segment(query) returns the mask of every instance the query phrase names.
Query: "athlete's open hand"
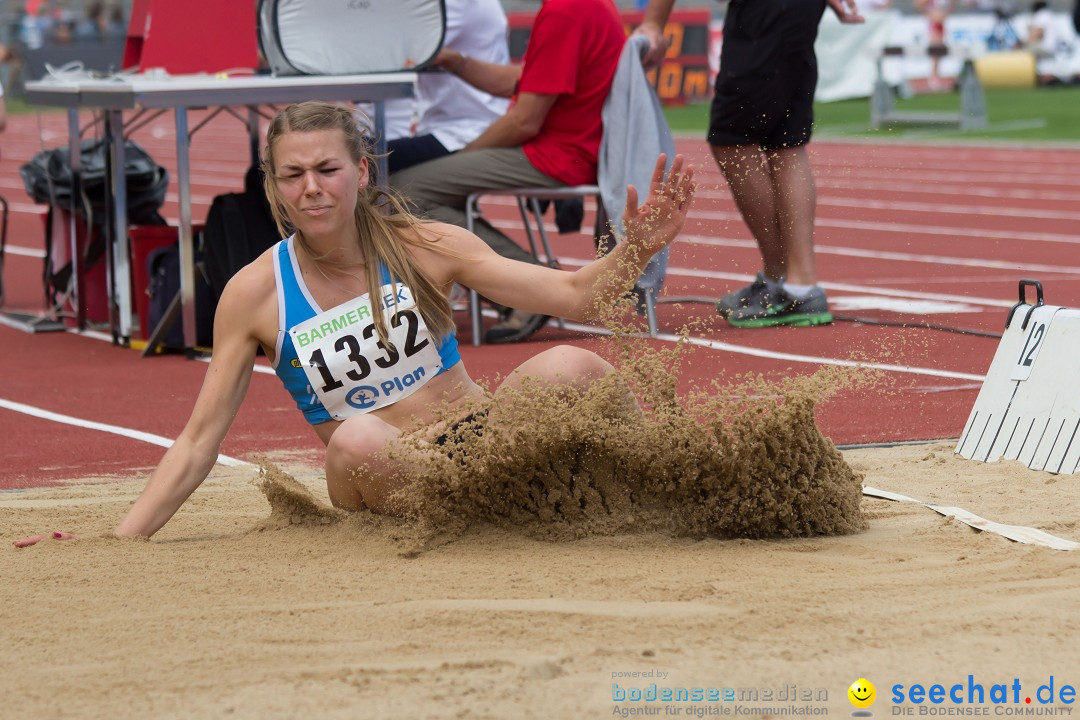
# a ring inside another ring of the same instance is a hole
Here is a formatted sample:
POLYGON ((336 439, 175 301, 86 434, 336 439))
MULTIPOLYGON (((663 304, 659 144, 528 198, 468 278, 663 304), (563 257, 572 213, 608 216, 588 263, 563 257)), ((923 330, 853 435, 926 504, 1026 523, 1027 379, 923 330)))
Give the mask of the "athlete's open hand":
POLYGON ((46 539, 52 539, 66 541, 75 539, 75 535, 70 533, 54 531, 48 533, 32 535, 15 541, 13 543, 16 548, 23 548, 32 546, 46 539))
POLYGON ((696 190, 693 165, 683 168, 683 155, 676 155, 671 168, 665 178, 666 155, 661 154, 657 160, 647 200, 639 207, 637 189, 631 184, 627 189, 627 203, 623 218, 626 237, 650 256, 660 251, 674 240, 684 224, 689 206, 696 190))

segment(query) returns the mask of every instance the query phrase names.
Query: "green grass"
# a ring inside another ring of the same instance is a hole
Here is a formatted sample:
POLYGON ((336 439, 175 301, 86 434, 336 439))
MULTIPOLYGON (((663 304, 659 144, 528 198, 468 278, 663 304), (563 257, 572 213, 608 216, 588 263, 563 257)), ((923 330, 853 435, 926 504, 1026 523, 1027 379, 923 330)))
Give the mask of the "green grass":
POLYGON ((46 108, 29 104, 22 98, 9 95, 5 95, 5 109, 7 113, 12 115, 43 111, 43 112, 60 110, 60 108, 46 108))
MULTIPOLYGON (((989 90, 985 92, 989 126, 986 130, 962 132, 956 127, 903 125, 873 130, 869 127, 869 99, 861 99, 815 104, 815 136, 835 138, 928 139, 993 139, 1035 141, 1080 141, 1080 86, 1049 86, 1027 90, 989 90)), ((666 114, 672 130, 705 134, 708 121, 708 104, 666 108, 666 114)), ((896 103, 896 109, 902 111, 958 111, 960 98, 957 93, 919 95, 896 103)))

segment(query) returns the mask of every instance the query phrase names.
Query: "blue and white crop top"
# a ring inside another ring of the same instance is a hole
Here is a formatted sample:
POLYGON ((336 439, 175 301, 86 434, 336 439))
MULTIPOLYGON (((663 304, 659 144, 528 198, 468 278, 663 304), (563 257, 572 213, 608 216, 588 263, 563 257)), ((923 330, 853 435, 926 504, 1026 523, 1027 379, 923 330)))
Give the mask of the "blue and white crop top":
POLYGON ((410 288, 399 282, 393 283, 387 268, 380 266, 381 288, 325 311, 318 306, 304 281, 297 262, 293 236, 282 240, 273 252, 279 319, 274 369, 310 424, 339 420, 387 406, 412 394, 430 379, 461 361, 455 333, 451 332, 436 343, 417 308, 410 288), (386 310, 390 348, 385 347, 375 332, 374 313, 386 310))

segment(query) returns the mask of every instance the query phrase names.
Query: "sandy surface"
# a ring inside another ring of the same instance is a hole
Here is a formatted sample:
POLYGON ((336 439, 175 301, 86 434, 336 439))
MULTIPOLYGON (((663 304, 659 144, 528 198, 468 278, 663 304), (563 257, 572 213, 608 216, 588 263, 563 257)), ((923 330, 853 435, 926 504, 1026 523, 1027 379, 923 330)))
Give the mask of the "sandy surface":
MULTIPOLYGON (((553 541, 482 525, 415 555, 407 523, 361 513, 342 520, 274 514, 251 469, 218 469, 169 524, 149 542, 105 538, 140 489, 144 478, 0 495, 0 526, 8 539, 53 528, 80 532, 77 542, 48 541, 29 549, 2 548, 4 622, 0 623, 4 718, 292 718, 597 718, 660 704, 614 702, 613 687, 760 688, 758 702, 671 702, 658 717, 696 717, 738 707, 779 713, 793 703, 762 701, 764 692, 810 691, 828 700, 794 703, 846 718, 852 710, 845 689, 862 676, 878 686, 877 717, 892 715, 891 686, 966 683, 969 674, 986 687, 1019 679, 1025 696, 1044 683, 1080 685, 1080 554, 1027 546, 972 529, 918 506, 865 498, 861 504, 870 529, 846 536, 783 540, 695 540, 652 531, 553 541)), ((1035 472, 1014 464, 981 465, 955 457, 948 445, 848 451, 844 457, 872 486, 966 509, 998 522, 1033 526, 1079 541, 1080 479, 1035 472)), ((322 504, 327 502, 320 470, 305 460, 277 458, 322 504)))

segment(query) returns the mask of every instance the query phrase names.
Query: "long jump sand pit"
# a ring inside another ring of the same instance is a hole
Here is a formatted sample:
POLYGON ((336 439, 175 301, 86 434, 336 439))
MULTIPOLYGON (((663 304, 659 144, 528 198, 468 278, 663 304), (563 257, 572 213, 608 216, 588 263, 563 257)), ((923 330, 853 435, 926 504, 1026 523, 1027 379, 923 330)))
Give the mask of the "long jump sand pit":
MULTIPOLYGON (((963 704, 902 703, 916 716, 927 707, 1066 713, 1074 706, 1060 701, 1063 685, 1080 685, 1080 554, 1025 545, 971 528, 918 505, 863 498, 860 504, 869 529, 839 536, 768 540, 691 538, 651 529, 550 538, 482 522, 420 545, 408 522, 361 513, 341 519, 328 509, 322 471, 307 459, 278 457, 279 464, 313 495, 314 504, 276 494, 273 511, 251 468, 218 468, 171 522, 149 542, 107 538, 145 480, 103 481, 0 495, 0 525, 9 539, 44 530, 77 530, 77 542, 47 541, 29 549, 3 549, 1 713, 10 718, 602 718, 657 711, 656 717, 701 717, 724 714, 849 716, 848 685, 862 677, 877 685, 876 716, 894 715, 893 686, 962 685, 963 704), (655 690, 715 690, 721 700, 656 702, 617 700, 620 694, 655 690), (984 687, 986 705, 967 704, 971 683, 984 687), (1008 704, 990 703, 994 684, 1008 685, 1008 704), (1053 676, 1053 701, 1042 705, 1037 693, 1053 676), (1019 703, 1012 702, 1013 681, 1020 682, 1019 703), (724 702, 728 687, 744 699, 724 702)), ((1077 540, 1080 481, 1005 463, 985 465, 962 460, 943 444, 849 451, 843 455, 865 484, 1077 540)))

